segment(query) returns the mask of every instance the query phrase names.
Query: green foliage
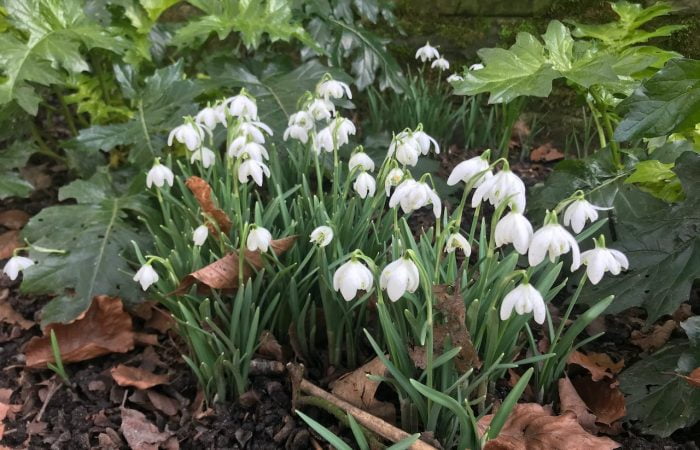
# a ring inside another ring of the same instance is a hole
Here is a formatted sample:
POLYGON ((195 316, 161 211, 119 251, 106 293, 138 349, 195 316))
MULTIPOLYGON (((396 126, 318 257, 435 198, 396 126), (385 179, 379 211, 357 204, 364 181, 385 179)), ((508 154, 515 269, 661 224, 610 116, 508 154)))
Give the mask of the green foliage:
POLYGON ((124 41, 88 18, 83 11, 83 2, 79 0, 12 0, 4 3, 9 19, 14 29, 3 32, 0 36, 0 62, 2 62, 5 80, 0 85, 0 105, 15 101, 28 113, 35 115, 42 100, 31 83, 47 86, 54 84, 63 84, 65 80, 65 72, 74 73, 89 71, 90 67, 81 53, 81 48, 102 48, 120 53, 124 48, 124 41))
POLYGON ((619 113, 624 116, 615 133, 616 140, 625 141, 645 137, 649 138, 693 130, 700 121, 700 61, 685 59, 670 60, 666 66, 652 77, 644 82, 634 93, 619 105, 619 113))
POLYGON ((115 66, 114 71, 123 95, 129 102, 135 116, 126 122, 106 125, 97 125, 81 130, 75 141, 76 146, 93 151, 110 151, 118 147, 130 147, 129 160, 143 168, 152 162, 154 158, 160 156, 165 145, 167 133, 181 122, 183 116, 193 114, 197 108, 191 101, 202 92, 200 85, 195 81, 186 79, 183 72, 183 62, 179 60, 176 64, 157 70, 153 75, 146 77, 141 84, 137 74, 131 66, 115 66))
POLYGON ((690 338, 689 341, 676 341, 672 342, 659 351, 643 359, 624 371, 620 377, 620 388, 626 394, 627 419, 641 429, 643 433, 667 437, 677 430, 693 426, 700 418, 700 390, 686 381, 683 377, 700 366, 700 347, 697 341, 697 335, 700 331, 699 316, 694 316, 681 324, 690 338))
POLYGON ((680 181, 673 170, 674 163, 663 163, 657 160, 648 160, 637 163, 634 171, 625 181, 625 183, 634 183, 642 190, 651 194, 660 199, 670 203, 683 199, 683 192, 680 181))
POLYGON ((15 141, 12 145, 7 148, 0 151, 0 200, 4 199, 11 196, 25 197, 29 195, 34 189, 31 183, 23 179, 19 173, 18 169, 23 168, 29 157, 38 150, 34 144, 15 141))
POLYGON ((32 244, 28 255, 38 263, 26 271, 21 290, 26 293, 59 295, 63 297, 53 301, 44 311, 43 323, 62 322, 71 320, 88 307, 94 295, 109 295, 121 297, 127 304, 140 299, 137 288, 128 272, 128 262, 123 256, 123 250, 129 247, 131 240, 141 242, 143 238, 128 220, 129 213, 146 215, 150 213, 142 195, 123 193, 123 181, 117 180, 104 169, 88 180, 77 180, 59 190, 59 200, 74 199, 76 204, 47 207, 32 218, 23 231, 22 237, 32 244))
POLYGON ((132 116, 132 111, 124 105, 116 81, 112 78, 104 79, 80 73, 82 74, 70 78, 67 84, 71 89, 75 89, 74 93, 65 96, 65 100, 67 104, 75 104, 78 114, 84 113, 88 115, 92 124, 105 124, 115 122, 120 122, 132 116))
POLYGON ((188 0, 188 2, 202 11, 204 15, 187 23, 175 33, 172 43, 179 47, 188 46, 205 41, 212 33, 216 33, 219 40, 226 39, 231 32, 239 32, 243 43, 248 49, 255 49, 261 44, 264 33, 273 42, 280 40, 287 41, 293 37, 297 38, 307 45, 315 47, 315 42, 311 40, 302 26, 293 20, 289 0, 188 0))

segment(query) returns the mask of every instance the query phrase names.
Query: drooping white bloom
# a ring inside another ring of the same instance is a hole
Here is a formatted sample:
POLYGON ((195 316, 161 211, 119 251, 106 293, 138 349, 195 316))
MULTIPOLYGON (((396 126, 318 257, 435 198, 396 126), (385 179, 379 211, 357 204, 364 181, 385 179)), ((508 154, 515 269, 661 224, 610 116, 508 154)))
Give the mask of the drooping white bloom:
POLYGON ((240 124, 238 130, 241 136, 252 139, 255 143, 263 144, 265 143, 265 139, 263 131, 271 137, 273 133, 269 126, 261 122, 257 121, 251 121, 249 122, 244 122, 240 124))
POLYGON ((387 197, 391 195, 391 188, 399 185, 402 181, 404 176, 404 172, 399 168, 395 168, 390 170, 386 177, 385 182, 385 189, 387 197))
POLYGON ((333 152, 334 148, 333 135, 332 128, 332 124, 324 128, 314 136, 313 145, 314 150, 318 153, 322 151, 333 152))
POLYGON ((462 235, 458 233, 453 233, 448 236, 445 247, 444 251, 447 253, 451 253, 458 249, 462 250, 466 257, 471 254, 471 246, 466 238, 462 235))
POLYGON ((174 182, 174 175, 172 171, 167 166, 163 165, 157 160, 147 174, 146 184, 149 189, 154 183, 158 188, 163 187, 166 182, 172 187, 174 182))
POLYGON ((202 246, 205 242, 207 238, 209 233, 209 228, 205 225, 200 225, 194 230, 193 235, 193 241, 195 246, 202 246))
POLYGON ((475 156, 456 165, 453 169, 447 180, 447 184, 451 186, 455 185, 461 181, 467 184, 476 176, 479 175, 479 177, 474 183, 473 187, 478 187, 485 181, 493 176, 489 168, 489 164, 488 160, 479 156, 475 156))
POLYGON ((398 161, 402 164, 411 166, 415 166, 418 162, 418 158, 422 152, 422 149, 420 144, 413 134, 406 131, 403 131, 396 135, 389 146, 388 155, 390 157, 395 156, 398 161))
POLYGON ((231 158, 237 157, 240 151, 243 147, 248 141, 247 136, 239 136, 233 139, 227 150, 227 156, 231 158))
POLYGON ((565 228, 558 224, 552 223, 544 226, 535 232, 530 244, 528 252, 528 261, 531 266, 536 266, 542 262, 548 254, 550 262, 554 262, 557 257, 571 251, 573 262, 571 268, 572 271, 577 270, 580 265, 580 252, 578 244, 575 239, 565 228))
POLYGON ((31 266, 34 265, 34 261, 29 258, 21 256, 12 256, 6 263, 2 271, 8 276, 10 280, 16 280, 19 274, 18 273, 31 266))
POLYGON ((272 242, 272 236, 270 232, 266 229, 262 227, 254 226, 249 231, 248 236, 246 242, 246 246, 248 250, 252 252, 258 250, 262 252, 267 252, 271 242, 272 242))
POLYGON ((374 161, 364 152, 359 152, 352 155, 348 163, 350 172, 351 171, 356 168, 358 168, 364 171, 374 171, 375 167, 374 161))
POLYGON ((588 278, 594 285, 599 283, 603 276, 604 272, 608 271, 613 275, 618 275, 623 269, 627 270, 629 266, 629 262, 626 256, 620 251, 596 245, 596 248, 586 251, 581 254, 581 260, 583 264, 587 266, 586 271, 588 278))
POLYGON ((533 227, 527 219, 522 213, 515 211, 511 211, 500 219, 495 229, 495 242, 498 247, 512 243, 517 252, 522 255, 526 254, 533 236, 533 227))
POLYGON ((283 136, 283 140, 286 141, 290 138, 295 139, 305 144, 308 142, 308 130, 298 125, 291 125, 285 129, 283 136))
POLYGON ((204 168, 208 168, 213 165, 216 161, 216 154, 210 149, 206 147, 202 147, 192 152, 190 159, 190 161, 193 165, 196 161, 201 161, 204 168))
POLYGON ((420 60, 422 62, 430 61, 440 57, 438 50, 434 47, 433 47, 427 42, 425 46, 419 48, 415 54, 415 58, 420 60))
POLYGON ((196 116, 195 119, 196 122, 205 126, 210 130, 214 130, 219 122, 225 126, 227 125, 226 116, 224 110, 221 108, 208 106, 199 111, 196 116))
POLYGON ((257 120, 257 108, 256 101, 243 94, 242 94, 226 99, 224 104, 228 106, 230 114, 235 117, 239 117, 248 120, 257 120))
POLYGON ((333 287, 335 291, 339 291, 346 301, 352 300, 356 295, 358 290, 370 291, 374 279, 372 272, 364 265, 360 262, 355 260, 350 260, 338 268, 334 274, 333 279, 333 287))
POLYGON ((427 155, 432 147, 434 150, 435 154, 439 154, 440 150, 439 146, 436 140, 421 130, 413 132, 413 137, 418 143, 420 150, 423 155, 427 155))
POLYGON ((402 182, 396 189, 390 198, 389 205, 392 208, 400 205, 404 213, 409 213, 425 206, 432 204, 434 213, 437 219, 441 216, 441 201, 437 194, 426 182, 418 182, 412 179, 409 179, 402 182))
POLYGON ((133 278, 134 281, 139 282, 141 286, 144 291, 148 289, 152 284, 156 283, 159 279, 157 272, 153 269, 150 263, 145 264, 138 270, 133 278))
POLYGON ((172 146, 173 140, 175 140, 183 144, 191 151, 195 150, 201 145, 206 133, 209 129, 204 127, 198 123, 192 122, 190 121, 175 128, 171 131, 168 137, 168 146, 172 146))
POLYGON ((441 71, 449 69, 450 65, 449 61, 442 57, 439 58, 432 62, 431 67, 432 69, 436 68, 441 71))
POLYGON ((476 71, 484 69, 484 65, 480 63, 477 63, 470 65, 469 70, 472 71, 476 71))
POLYGON ((322 82, 317 86, 316 91, 317 95, 327 100, 330 98, 339 99, 345 95, 348 99, 352 99, 352 96, 350 88, 346 83, 335 80, 330 79, 322 82))
POLYGON ((349 135, 356 135, 356 128, 353 122, 346 118, 340 118, 336 118, 335 138, 337 142, 337 146, 340 147, 348 143, 349 141, 349 135))
POLYGON ((310 242, 317 244, 320 247, 324 247, 330 244, 334 236, 334 233, 331 227, 327 226, 319 226, 312 231, 310 235, 310 242))
POLYGON ((407 291, 411 293, 415 292, 419 285, 419 272, 417 267, 411 259, 402 257, 386 266, 382 272, 380 278, 380 285, 381 289, 386 290, 391 301, 395 302, 403 296, 407 291))
POLYGON ((537 323, 543 324, 546 318, 546 308, 543 297, 537 289, 528 283, 524 283, 511 290, 504 298, 500 310, 500 316, 501 320, 509 319, 514 309, 517 314, 522 315, 534 312, 534 318, 537 323))
POLYGON ((463 81, 465 79, 460 75, 455 73, 453 74, 452 74, 445 80, 449 83, 451 83, 459 81, 463 81))
POLYGON ((506 201, 510 204, 511 208, 520 211, 524 211, 526 205, 525 186, 521 179, 508 169, 504 169, 494 175, 494 176, 484 180, 474 193, 472 200, 472 207, 476 207, 482 200, 487 200, 493 205, 497 207, 503 202, 506 201))
POLYGON ((263 182, 263 175, 269 178, 270 174, 270 171, 267 165, 260 161, 250 158, 241 163, 238 169, 238 178, 241 183, 246 183, 250 176, 258 186, 262 186, 263 182))
POLYGON ((316 121, 325 120, 329 120, 335 113, 335 105, 331 101, 324 99, 315 99, 308 107, 308 111, 311 115, 316 121))
POLYGON ((373 197, 376 191, 376 182, 374 178, 368 173, 363 171, 358 176, 353 185, 353 188, 358 194, 363 200, 368 196, 373 197))
POLYGON ((290 116, 288 126, 284 133, 283 138, 285 141, 290 137, 305 143, 308 141, 308 134, 314 125, 314 120, 311 114, 306 111, 298 111, 290 116))
MULTIPOLYGON (((266 149, 261 145, 255 142, 248 142, 243 145, 237 148, 233 154, 233 156, 241 158, 246 158, 253 159, 259 162, 262 162, 269 159, 269 155, 266 149)), ((233 142, 231 146, 233 148, 233 142)))
POLYGON ((580 233, 583 229, 587 220, 588 220, 592 223, 598 219, 598 209, 604 209, 593 205, 584 199, 580 199, 572 202, 565 211, 563 218, 563 222, 565 226, 570 226, 575 233, 580 233))
POLYGON ((317 134, 314 139, 314 148, 317 153, 319 153, 323 150, 331 152, 336 148, 341 147, 349 142, 349 135, 354 135, 356 131, 355 125, 349 119, 338 117, 335 120, 317 134))

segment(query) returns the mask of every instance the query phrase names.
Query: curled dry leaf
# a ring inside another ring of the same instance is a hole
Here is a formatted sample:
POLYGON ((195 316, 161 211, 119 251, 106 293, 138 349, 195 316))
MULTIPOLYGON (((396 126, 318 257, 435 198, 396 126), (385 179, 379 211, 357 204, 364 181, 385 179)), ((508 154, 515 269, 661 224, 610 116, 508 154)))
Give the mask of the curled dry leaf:
POLYGON ((122 364, 120 364, 110 370, 111 376, 119 386, 130 386, 135 387, 138 389, 148 389, 154 386, 168 383, 169 379, 168 375, 159 375, 140 368, 127 366, 122 364))
POLYGON ((48 362, 54 361, 49 338, 50 331, 54 329, 61 352, 63 363, 82 361, 111 353, 124 353, 134 349, 134 335, 131 316, 125 311, 121 300, 116 297, 96 296, 88 309, 72 322, 66 324, 56 323, 48 325, 44 331, 44 337, 33 337, 25 346, 26 364, 27 368, 44 368, 48 362))
MULTIPOLYGON (((228 234, 231 230, 232 222, 226 213, 222 210, 214 205, 212 198, 212 190, 209 184, 204 180, 196 176, 191 176, 186 181, 186 186, 190 189, 201 208, 203 213, 214 219, 218 225, 218 227, 224 234, 228 234)), ((209 231, 215 235, 219 232, 212 224, 207 224, 209 231)))
POLYGON ((670 319, 660 325, 655 325, 652 329, 650 333, 646 333, 636 330, 632 332, 630 342, 639 347, 646 352, 652 352, 659 349, 670 339, 671 335, 677 326, 677 321, 670 319))
POLYGON ((558 385, 560 404, 560 412, 570 411, 575 413, 578 423, 587 431, 591 433, 598 433, 598 428, 596 425, 596 416, 590 412, 587 406, 578 393, 568 377, 566 377, 559 380, 558 385))
POLYGON ((35 322, 26 319, 20 314, 16 312, 8 301, 9 293, 9 289, 4 289, 0 291, 0 323, 4 323, 17 326, 24 330, 28 329, 34 326, 35 322))
POLYGON ((131 450, 156 450, 168 441, 172 434, 168 432, 160 432, 156 425, 149 421, 144 414, 136 410, 122 407, 121 412, 122 423, 120 429, 131 450))
POLYGON ((458 286, 454 286, 454 293, 449 293, 450 287, 446 285, 437 285, 432 288, 437 300, 436 308, 442 315, 442 321, 436 322, 434 328, 435 351, 441 353, 455 347, 461 347, 460 351, 454 359, 455 366, 460 373, 464 373, 474 367, 479 368, 481 364, 466 326, 466 308, 458 286))
POLYGON ((161 394, 152 390, 146 391, 148 399, 154 407, 169 416, 174 416, 179 410, 180 405, 179 402, 171 397, 161 394))
POLYGON ((283 353, 282 347, 271 332, 265 329, 260 336, 260 344, 257 351, 262 356, 281 362, 285 360, 283 353))
POLYGON ((4 259, 12 257, 15 250, 23 245, 22 244, 20 236, 20 232, 17 230, 10 230, 0 234, 0 259, 4 259))
POLYGON ((550 162, 559 160, 563 159, 565 155, 550 143, 546 143, 532 150, 530 154, 530 158, 532 162, 550 162))
MULTIPOLYGON (((578 450, 590 449, 603 450, 612 450, 621 446, 610 438, 594 436, 582 428, 573 412, 568 411, 559 416, 554 416, 541 405, 533 403, 516 404, 506 421, 498 437, 487 442, 484 448, 488 450, 548 450, 555 449, 578 450)), ((494 416, 486 415, 478 423, 479 433, 482 434, 486 432, 494 416)))
POLYGON ((386 375, 387 369, 383 362, 377 356, 367 363, 353 371, 341 377, 330 385, 333 394, 349 403, 370 413, 391 422, 395 416, 395 408, 391 403, 379 401, 375 397, 380 382, 372 380, 367 375, 373 375, 382 377, 386 375))
POLYGON ((29 220, 31 216, 27 213, 23 211, 14 209, 16 210, 9 210, 0 212, 0 224, 6 228, 13 230, 18 230, 25 226, 29 220))
POLYGON ((611 425, 626 415, 626 404, 624 394, 619 390, 618 383, 607 380, 594 381, 587 377, 577 377, 571 381, 578 394, 590 410, 597 417, 596 422, 607 425, 611 425))
POLYGON ((679 375, 687 381, 689 385, 699 388, 700 388, 700 366, 692 371, 686 376, 679 375))
POLYGON ((577 351, 572 352, 567 361, 568 364, 574 364, 583 367, 589 371, 593 380, 598 381, 607 378, 612 378, 624 368, 624 359, 616 363, 612 361, 609 355, 601 353, 590 352, 586 354, 577 351))
MULTIPOLYGON (((186 276, 180 283, 180 284, 173 294, 180 295, 186 293, 193 284, 197 283, 199 292, 205 293, 212 289, 229 290, 234 290, 238 287, 239 277, 239 257, 238 253, 229 253, 222 258, 186 276)), ((259 269, 263 267, 263 263, 262 256, 259 251, 254 252, 246 251, 243 272, 244 279, 249 278, 252 274, 254 269, 259 269)), ((269 244, 277 256, 281 255, 293 246, 297 236, 291 236, 278 240, 274 240, 269 244)))

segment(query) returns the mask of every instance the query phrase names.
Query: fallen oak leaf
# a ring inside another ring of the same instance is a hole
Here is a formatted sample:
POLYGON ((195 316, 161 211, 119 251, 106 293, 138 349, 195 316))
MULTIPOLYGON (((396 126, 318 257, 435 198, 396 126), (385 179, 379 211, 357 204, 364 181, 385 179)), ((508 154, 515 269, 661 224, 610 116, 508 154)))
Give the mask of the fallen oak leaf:
POLYGON ((179 410, 180 405, 178 401, 168 396, 159 393, 152 390, 147 390, 146 393, 148 399, 154 407, 168 416, 174 416, 179 410))
POLYGON ((267 330, 263 330, 260 336, 259 341, 260 343, 257 352, 261 355, 267 358, 273 359, 277 361, 284 362, 285 360, 282 348, 279 343, 271 332, 267 330))
POLYGON ((613 376, 621 371, 624 366, 624 360, 614 363, 608 354, 591 352, 585 354, 578 351, 573 351, 570 355, 567 361, 568 365, 574 364, 583 367, 589 371, 593 380, 598 381, 607 378, 613 378, 613 376))
POLYGON ((560 404, 560 412, 570 411, 576 414, 577 421, 585 430, 591 433, 597 433, 599 429, 596 425, 596 416, 590 412, 587 406, 578 393, 568 377, 566 377, 559 380, 558 385, 560 404))
MULTIPOLYGON (((188 275, 182 279, 178 287, 172 294, 177 295, 184 295, 194 283, 198 284, 198 292, 205 293, 212 289, 217 289, 227 291, 235 290, 238 286, 239 280, 239 253, 229 253, 220 259, 188 275)), ((244 255, 243 278, 248 279, 252 274, 254 269, 259 269, 263 267, 263 260, 259 251, 252 252, 246 250, 244 255)), ((278 257, 293 246, 297 236, 290 236, 280 239, 271 241, 270 246, 278 257)))
MULTIPOLYGON (((201 208, 204 213, 212 217, 218 225, 218 229, 227 234, 230 232, 232 224, 231 220, 225 212, 214 205, 212 198, 212 190, 209 184, 201 178, 196 176, 190 176, 186 181, 186 186, 190 189, 201 208)), ((211 233, 215 235, 218 234, 217 228, 208 223, 207 225, 211 233)))
POLYGON ((688 384, 694 387, 699 387, 700 389, 700 366, 692 371, 686 376, 682 375, 676 373, 676 375, 684 379, 688 382, 688 384))
POLYGON ((530 156, 530 160, 533 162, 550 162, 560 160, 566 156, 564 154, 553 146, 552 143, 546 143, 536 148, 531 151, 530 156))
POLYGON ((22 242, 20 236, 20 232, 17 230, 10 230, 0 234, 0 259, 4 259, 12 257, 16 249, 22 247, 22 242))
POLYGON ((169 377, 166 375, 159 375, 140 368, 127 366, 122 364, 120 364, 109 370, 112 377, 118 385, 124 387, 129 386, 144 390, 159 385, 169 383, 169 377))
POLYGON ((344 375, 335 381, 330 385, 332 394, 365 411, 391 422, 395 416, 395 409, 392 403, 379 401, 374 397, 379 386, 380 382, 368 378, 368 374, 383 377, 386 375, 388 369, 377 356, 367 363, 351 372, 344 375))
POLYGON ((29 220, 31 216, 27 213, 23 211, 14 209, 15 210, 7 210, 0 213, 0 225, 11 230, 18 230, 25 226, 29 220))
POLYGON ((473 368, 480 368, 481 364, 471 339, 470 333, 466 327, 466 308, 459 285, 453 287, 453 293, 449 293, 449 285, 437 285, 432 288, 436 298, 436 308, 442 315, 442 320, 435 323, 434 328, 434 336, 435 350, 445 352, 454 347, 461 347, 460 351, 454 359, 455 366, 460 373, 464 373, 473 368))
POLYGON ((677 327, 677 321, 670 319, 660 325, 655 325, 650 333, 644 333, 638 330, 636 330, 631 333, 630 342, 639 347, 646 352, 652 352, 662 347, 670 338, 672 333, 677 327))
POLYGON ((49 336, 52 329, 55 333, 60 350, 63 363, 82 361, 111 353, 124 353, 133 350, 135 343, 131 317, 124 309, 121 299, 107 296, 96 296, 89 308, 73 321, 67 324, 55 323, 46 326, 43 337, 34 337, 25 345, 26 368, 45 368, 48 362, 54 362, 49 336))
MULTIPOLYGON (((581 449, 612 450, 621 446, 608 437, 597 437, 585 431, 577 421, 575 413, 569 411, 559 416, 554 416, 541 405, 533 403, 516 404, 503 426, 498 437, 487 442, 483 449, 488 450, 538 450, 561 449, 574 450, 581 449)), ((494 416, 490 413, 478 421, 478 431, 481 436, 487 431, 494 416)))
POLYGON ((15 311, 11 304, 7 300, 9 296, 9 289, 0 290, 0 323, 5 323, 11 325, 16 325, 22 329, 26 330, 34 326, 35 322, 26 319, 20 314, 15 311))
POLYGON ((596 422, 607 425, 611 425, 626 415, 626 403, 624 395, 620 390, 618 386, 618 382, 612 382, 608 380, 593 381, 590 377, 577 377, 571 381, 577 392, 589 409, 596 417, 596 422))
POLYGON ((131 450, 157 450, 161 444, 165 444, 172 435, 172 433, 159 431, 158 427, 148 420, 145 415, 137 410, 121 407, 121 416, 122 420, 120 429, 131 450))

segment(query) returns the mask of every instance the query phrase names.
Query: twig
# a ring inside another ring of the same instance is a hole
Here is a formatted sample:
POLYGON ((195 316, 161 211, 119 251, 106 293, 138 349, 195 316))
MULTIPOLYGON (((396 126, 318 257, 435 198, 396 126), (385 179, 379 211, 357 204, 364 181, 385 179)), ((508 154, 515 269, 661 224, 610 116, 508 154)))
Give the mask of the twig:
POLYGON ((42 406, 38 413, 34 419, 35 422, 40 422, 48 404, 53 396, 61 385, 61 383, 57 383, 52 381, 49 387, 45 398, 42 406))
MULTIPOLYGON (((318 397, 332 404, 353 415, 357 421, 368 429, 388 440, 393 442, 397 442, 410 437, 408 433, 388 423, 381 419, 362 410, 316 386, 307 380, 303 378, 300 383, 300 390, 310 395, 318 397)), ((418 439, 410 448, 413 450, 436 450, 436 448, 418 439)))

